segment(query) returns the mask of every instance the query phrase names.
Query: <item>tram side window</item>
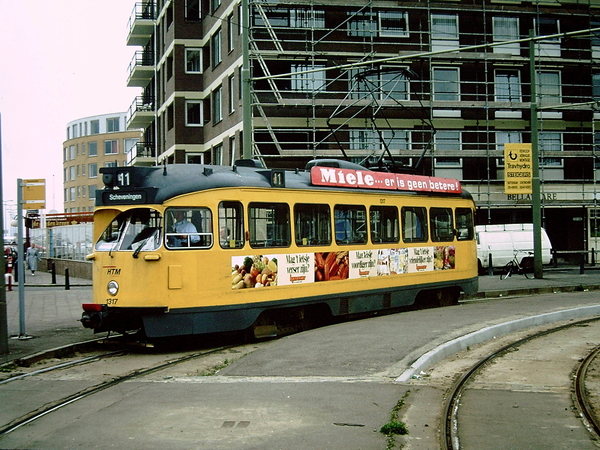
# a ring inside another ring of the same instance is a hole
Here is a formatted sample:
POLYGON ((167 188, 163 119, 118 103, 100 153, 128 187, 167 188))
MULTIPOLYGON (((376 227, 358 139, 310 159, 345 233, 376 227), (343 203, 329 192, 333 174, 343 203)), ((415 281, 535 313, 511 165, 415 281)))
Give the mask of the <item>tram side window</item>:
POLYGON ((422 207, 402 207, 401 213, 402 215, 402 225, 403 241, 407 243, 418 242, 427 242, 428 238, 427 221, 427 217, 426 208, 422 207))
POLYGON ((454 240, 454 229, 452 209, 450 208, 430 208, 430 215, 431 237, 433 242, 446 242, 454 240))
POLYGON ((336 205, 334 209, 335 230, 336 242, 339 244, 363 244, 367 242, 367 230, 366 207, 357 205, 336 205))
POLYGON ((290 245, 290 216, 288 204, 282 203, 249 203, 249 210, 250 245, 257 248, 268 247, 286 247, 290 245))
POLYGON ((393 206, 371 206, 370 211, 371 241, 374 243, 395 243, 399 242, 399 220, 397 207, 393 206))
POLYGON ((317 245, 329 245, 331 242, 331 222, 330 209, 329 205, 321 204, 296 204, 294 207, 295 231, 295 241, 298 246, 317 245))
POLYGON ((219 241, 222 248, 242 248, 244 244, 243 206, 240 202, 234 201, 224 201, 219 204, 218 216, 219 228, 219 241))
POLYGON ((212 214, 210 209, 201 207, 199 208, 168 208, 165 213, 166 217, 167 230, 166 237, 166 246, 171 249, 182 248, 211 248, 213 243, 212 222, 212 214))
POLYGON ((457 240, 472 240, 474 236, 473 215, 473 211, 469 208, 457 208, 455 212, 457 233, 457 240))

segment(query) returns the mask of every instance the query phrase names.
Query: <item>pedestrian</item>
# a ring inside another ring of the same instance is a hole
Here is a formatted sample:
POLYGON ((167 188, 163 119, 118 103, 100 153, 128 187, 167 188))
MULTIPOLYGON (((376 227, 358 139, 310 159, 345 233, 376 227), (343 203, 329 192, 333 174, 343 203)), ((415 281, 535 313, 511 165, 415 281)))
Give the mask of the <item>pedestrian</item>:
POLYGON ((33 242, 27 250, 26 255, 26 261, 31 272, 32 276, 35 276, 35 272, 37 269, 38 261, 42 260, 39 253, 39 251, 33 242))

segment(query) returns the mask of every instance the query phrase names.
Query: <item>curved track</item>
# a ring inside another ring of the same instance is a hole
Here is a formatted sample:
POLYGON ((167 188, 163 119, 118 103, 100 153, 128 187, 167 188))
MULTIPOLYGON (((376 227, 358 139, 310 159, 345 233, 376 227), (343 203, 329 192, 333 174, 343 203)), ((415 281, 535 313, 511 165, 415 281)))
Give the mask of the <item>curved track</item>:
MULTIPOLYGON (((545 336, 588 324, 600 322, 600 318, 593 318, 558 326, 538 332, 508 344, 482 358, 455 381, 449 391, 444 404, 440 430, 440 447, 444 450, 460 450, 459 433, 460 424, 457 418, 463 394, 467 388, 467 384, 472 381, 493 361, 501 358, 509 352, 518 349, 525 344, 545 336)), ((576 370, 577 374, 574 378, 575 384, 574 389, 579 400, 581 414, 591 424, 589 428, 594 430, 597 435, 593 438, 598 438, 600 419, 595 414, 588 398, 588 392, 585 388, 586 371, 591 361, 600 353, 600 346, 590 353, 583 361, 576 370)))

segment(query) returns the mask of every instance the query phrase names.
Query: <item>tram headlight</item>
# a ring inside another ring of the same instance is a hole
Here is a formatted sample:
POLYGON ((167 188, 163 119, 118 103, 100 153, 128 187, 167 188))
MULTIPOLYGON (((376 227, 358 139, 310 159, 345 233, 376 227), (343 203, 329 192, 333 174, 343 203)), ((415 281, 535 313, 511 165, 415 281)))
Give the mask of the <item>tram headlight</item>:
POLYGON ((108 293, 112 296, 114 296, 117 294, 119 287, 118 283, 116 281, 112 280, 107 284, 107 289, 108 293))

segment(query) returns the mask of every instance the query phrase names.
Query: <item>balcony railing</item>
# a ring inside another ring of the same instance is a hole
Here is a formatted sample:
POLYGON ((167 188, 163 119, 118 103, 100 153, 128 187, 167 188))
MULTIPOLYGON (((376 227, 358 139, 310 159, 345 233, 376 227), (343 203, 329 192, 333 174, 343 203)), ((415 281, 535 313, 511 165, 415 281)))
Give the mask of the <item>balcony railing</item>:
POLYGON ((151 123, 154 118, 155 104, 154 97, 150 96, 137 96, 128 109, 127 114, 127 124, 128 128, 143 128, 151 123))
POLYGON ((145 51, 136 51, 128 67, 128 86, 139 86, 143 87, 151 80, 154 73, 154 52, 143 50, 145 51))
POLYGON ((145 45, 152 34, 154 27, 154 22, 156 18, 156 5, 154 1, 147 1, 145 2, 140 2, 135 4, 131 15, 128 22, 128 45, 145 45))
POLYGON ((127 155, 127 164, 151 164, 155 162, 156 156, 156 145, 152 142, 138 142, 130 151, 127 155))

